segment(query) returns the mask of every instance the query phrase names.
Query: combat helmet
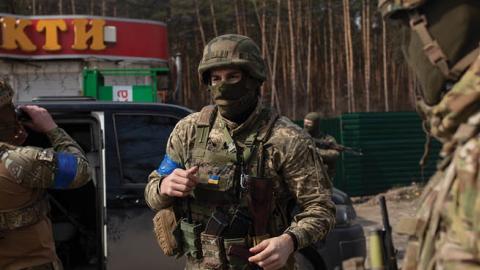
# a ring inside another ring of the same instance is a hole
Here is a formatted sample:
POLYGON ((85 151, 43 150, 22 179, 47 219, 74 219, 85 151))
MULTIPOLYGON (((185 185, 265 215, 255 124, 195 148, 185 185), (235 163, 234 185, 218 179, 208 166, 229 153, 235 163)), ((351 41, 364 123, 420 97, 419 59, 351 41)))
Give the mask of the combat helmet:
POLYGON ((428 106, 435 106, 460 78, 476 59, 480 52, 478 45, 480 38, 480 34, 478 30, 480 23, 480 2, 465 0, 379 0, 378 7, 384 18, 398 22, 401 28, 398 32, 402 38, 402 48, 405 58, 417 77, 420 87, 420 94, 417 104, 423 103, 428 106))
POLYGON ((463 73, 471 64, 475 60, 479 53, 478 49, 473 50, 466 54, 465 56, 455 63, 451 63, 441 46, 431 34, 428 28, 428 21, 424 14, 419 9, 427 3, 436 2, 432 0, 379 0, 378 7, 384 19, 396 19, 407 18, 411 29, 417 33, 423 46, 424 53, 432 65, 436 66, 447 79, 456 82, 463 73))
POLYGON ((203 55, 198 68, 198 72, 204 84, 208 84, 208 71, 213 68, 224 67, 237 67, 248 73, 251 77, 260 81, 261 82, 265 81, 266 77, 265 71, 266 69, 264 61, 261 56, 260 50, 256 43, 250 38, 245 36, 234 34, 226 34, 213 39, 204 47, 203 55))
POLYGON ((5 142, 10 144, 19 145, 25 141, 27 134, 23 126, 17 118, 15 112, 15 108, 12 102, 14 92, 10 85, 6 82, 0 79, 0 115, 2 116, 0 119, 0 142, 5 142))

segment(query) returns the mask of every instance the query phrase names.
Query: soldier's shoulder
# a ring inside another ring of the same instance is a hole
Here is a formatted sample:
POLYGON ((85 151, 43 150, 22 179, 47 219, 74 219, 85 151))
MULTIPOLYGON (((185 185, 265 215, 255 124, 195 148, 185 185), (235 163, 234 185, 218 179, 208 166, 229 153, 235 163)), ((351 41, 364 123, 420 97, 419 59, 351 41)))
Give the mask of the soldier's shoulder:
POLYGON ((181 130, 186 129, 194 127, 198 121, 198 120, 200 116, 200 112, 196 112, 188 115, 180 120, 179 121, 177 124, 175 130, 183 129, 181 130))
POLYGON ((271 135, 271 139, 277 141, 284 141, 282 142, 293 140, 311 140, 310 136, 299 126, 286 117, 282 116, 281 115, 275 123, 272 129, 271 135))
POLYGON ((46 149, 32 146, 10 146, 4 153, 1 157, 4 161, 19 163, 36 162, 53 162, 55 157, 55 152, 50 148, 46 149))
POLYGON ((1 157, 1 161, 5 167, 16 180, 19 184, 23 182, 27 183, 34 182, 47 181, 50 179, 55 167, 55 152, 50 148, 45 149, 36 147, 29 146, 23 147, 18 146, 4 152, 1 157))

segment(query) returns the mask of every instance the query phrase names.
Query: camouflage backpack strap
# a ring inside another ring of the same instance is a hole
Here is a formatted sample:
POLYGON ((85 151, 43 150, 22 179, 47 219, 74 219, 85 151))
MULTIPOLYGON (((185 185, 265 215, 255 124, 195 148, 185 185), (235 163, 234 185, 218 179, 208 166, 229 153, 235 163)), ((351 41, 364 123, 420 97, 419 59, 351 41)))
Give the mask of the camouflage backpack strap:
POLYGON ((202 158, 205 156, 205 152, 207 144, 208 137, 215 118, 216 117, 217 107, 213 105, 209 105, 202 108, 200 115, 196 123, 196 135, 195 142, 192 154, 194 158, 202 158))

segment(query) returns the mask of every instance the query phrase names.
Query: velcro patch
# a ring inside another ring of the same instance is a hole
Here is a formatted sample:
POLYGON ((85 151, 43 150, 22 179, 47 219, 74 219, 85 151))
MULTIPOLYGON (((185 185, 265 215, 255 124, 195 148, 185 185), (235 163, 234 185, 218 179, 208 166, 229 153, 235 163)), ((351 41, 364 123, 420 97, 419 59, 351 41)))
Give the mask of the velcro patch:
POLYGON ((218 185, 220 177, 221 176, 215 175, 209 175, 208 182, 208 184, 218 185))

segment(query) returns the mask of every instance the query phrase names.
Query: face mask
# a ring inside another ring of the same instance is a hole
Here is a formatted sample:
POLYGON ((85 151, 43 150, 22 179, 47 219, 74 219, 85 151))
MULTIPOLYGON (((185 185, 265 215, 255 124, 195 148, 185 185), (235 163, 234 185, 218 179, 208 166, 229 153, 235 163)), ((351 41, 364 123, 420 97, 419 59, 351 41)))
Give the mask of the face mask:
POLYGON ((242 78, 238 83, 228 84, 222 81, 212 86, 209 86, 212 98, 219 109, 220 114, 224 117, 228 119, 236 122, 241 119, 246 119, 258 102, 258 88, 261 83, 251 78, 242 78))

